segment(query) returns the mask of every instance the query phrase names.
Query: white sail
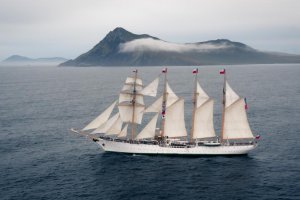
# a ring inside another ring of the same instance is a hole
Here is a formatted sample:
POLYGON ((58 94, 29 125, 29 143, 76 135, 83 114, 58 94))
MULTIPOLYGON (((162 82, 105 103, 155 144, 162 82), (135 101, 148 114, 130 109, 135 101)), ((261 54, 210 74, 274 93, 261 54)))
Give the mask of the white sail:
POLYGON ((144 128, 136 137, 136 139, 140 139, 153 138, 155 135, 157 119, 158 119, 158 114, 155 114, 155 115, 150 121, 144 128))
POLYGON ((105 135, 118 135, 121 131, 123 122, 122 121, 119 115, 117 119, 114 123, 113 123, 111 127, 105 132, 105 135))
POLYGON ((211 99, 210 99, 203 103, 198 108, 197 107, 195 112, 194 127, 193 138, 195 139, 215 137, 215 132, 213 122, 213 107, 214 101, 211 99))
POLYGON ((81 130, 84 131, 85 131, 98 128, 100 126, 106 122, 109 118, 109 116, 110 116, 112 112, 114 107, 115 107, 116 101, 114 102, 103 112, 96 118, 85 127, 81 130))
MULTIPOLYGON (((126 81, 124 82, 127 83, 134 83, 135 78, 131 77, 127 77, 126 81)), ((142 85, 142 80, 138 78, 136 78, 136 85, 138 85, 142 86, 143 84, 142 85)))
POLYGON ((144 95, 151 96, 155 97, 157 94, 157 90, 159 82, 159 78, 157 78, 155 79, 140 92, 144 95))
POLYGON ((117 137, 119 138, 123 138, 127 136, 128 124, 126 124, 117 137))
POLYGON ((167 107, 171 105, 176 102, 179 98, 178 97, 173 91, 167 82, 166 92, 167 94, 167 107))
POLYGON ((116 114, 107 121, 92 132, 90 133, 93 134, 102 133, 106 133, 118 119, 119 117, 119 113, 116 114))
POLYGON ((144 107, 145 109, 144 103, 143 94, 141 94, 142 84, 142 80, 138 78, 127 77, 125 84, 119 96, 119 105, 118 105, 120 116, 122 121, 126 123, 134 123, 141 124, 142 119, 144 112, 143 114, 144 107), (135 100, 134 107, 132 101, 134 96, 135 96, 135 100), (134 95, 134 84, 135 85, 135 89, 136 91, 134 95), (134 114, 133 112, 134 109, 134 114))
MULTIPOLYGON (((124 102, 128 102, 132 101, 133 97, 133 95, 129 93, 125 93, 121 92, 119 96, 119 103, 124 102)), ((135 100, 135 102, 140 104, 144 104, 144 100, 142 95, 138 94, 137 93, 135 100)))
POLYGON ((197 95, 196 93, 197 103, 197 108, 207 101, 209 98, 209 97, 206 93, 201 87, 198 81, 197 83, 197 89, 196 91, 197 95))
POLYGON ((170 137, 178 137, 187 136, 186 127, 185 129, 184 112, 184 99, 179 99, 179 100, 174 103, 174 104, 167 108, 165 118, 164 135, 170 137))
POLYGON ((226 103, 225 107, 227 108, 228 107, 240 98, 234 91, 230 86, 226 80, 226 94, 225 92, 226 98, 226 103))
POLYGON ((125 84, 122 89, 122 91, 125 91, 133 89, 132 88, 131 84, 125 84))
POLYGON ((163 96, 159 97, 157 100, 153 101, 155 102, 153 103, 144 110, 144 112, 160 112, 162 108, 163 96))
MULTIPOLYGON (((155 100, 152 104, 145 109, 144 112, 161 112, 162 108, 163 96, 160 96, 159 98, 155 100)), ((167 96, 167 108, 171 106, 175 101, 176 103, 176 98, 174 98, 174 96, 170 95, 172 96, 167 96)), ((176 95, 177 99, 178 101, 178 98, 176 95)))
POLYGON ((136 103, 135 106, 134 121, 132 121, 133 107, 131 103, 129 102, 123 102, 118 104, 120 105, 118 106, 120 115, 122 121, 126 123, 134 123, 141 124, 145 106, 141 104, 136 103))
MULTIPOLYGON (((145 112, 161 112, 162 108, 163 98, 163 96, 161 96, 156 100, 149 106, 143 111, 145 112)), ((168 83, 167 82, 167 87, 166 91, 167 95, 166 100, 167 98, 167 108, 169 107, 176 102, 179 98, 177 96, 170 87, 168 83)))
MULTIPOLYGON (((122 91, 132 91, 134 87, 134 84, 132 83, 125 83, 122 89, 122 91)), ((138 91, 142 90, 142 86, 138 85, 136 85, 136 91, 138 91)))
POLYGON ((232 104, 229 107, 225 108, 225 117, 224 122, 223 139, 237 139, 250 138, 254 138, 254 137, 250 128, 247 117, 245 108, 245 104, 244 99, 240 98, 232 104))

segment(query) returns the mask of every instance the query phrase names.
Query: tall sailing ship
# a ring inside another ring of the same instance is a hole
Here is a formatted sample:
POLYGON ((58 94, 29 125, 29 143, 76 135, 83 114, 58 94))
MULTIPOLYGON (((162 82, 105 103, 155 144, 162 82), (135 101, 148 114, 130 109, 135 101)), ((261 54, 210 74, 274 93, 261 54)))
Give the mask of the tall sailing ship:
POLYGON ((88 136, 100 146, 104 151, 135 154, 154 154, 177 155, 239 155, 246 154, 257 146, 258 136, 254 137, 249 125, 246 112, 247 106, 246 99, 240 97, 230 86, 227 81, 225 68, 219 72, 224 76, 222 108, 222 117, 221 132, 219 136, 216 136, 213 120, 213 110, 214 102, 201 87, 198 81, 198 69, 193 70, 194 78, 192 103, 193 107, 191 115, 191 127, 189 136, 185 127, 184 110, 184 99, 179 97, 174 93, 169 84, 167 78, 167 68, 162 70, 163 78, 163 93, 150 105, 145 107, 144 97, 156 97, 159 83, 159 77, 155 79, 145 87, 143 87, 143 82, 138 76, 138 70, 133 71, 134 77, 127 77, 117 100, 107 108, 96 118, 81 130, 70 129, 74 132, 88 136), (150 119, 140 132, 137 132, 137 126, 141 126, 143 121, 143 115, 151 115, 150 119), (116 106, 118 108, 117 113, 111 116, 116 106))

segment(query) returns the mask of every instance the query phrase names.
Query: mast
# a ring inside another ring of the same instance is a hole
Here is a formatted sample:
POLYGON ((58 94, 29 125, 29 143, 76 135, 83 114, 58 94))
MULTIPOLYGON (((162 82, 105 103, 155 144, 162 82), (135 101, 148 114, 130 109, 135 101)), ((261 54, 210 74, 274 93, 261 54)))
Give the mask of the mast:
POLYGON ((228 83, 225 76, 226 83, 225 84, 225 108, 224 113, 222 138, 224 143, 225 138, 226 140, 239 139, 253 139, 254 137, 249 124, 246 111, 246 104, 245 100, 238 95, 231 87, 228 83))
POLYGON ((161 137, 165 136, 164 135, 165 121, 166 108, 167 102, 167 91, 166 93, 167 87, 167 68, 164 68, 162 71, 163 74, 164 72, 164 89, 163 93, 162 108, 162 114, 161 129, 161 137))
POLYGON ((221 72, 219 73, 224 75, 223 90, 222 107, 222 117, 221 132, 220 136, 221 138, 220 137, 221 141, 219 142, 223 143, 224 137, 223 139, 224 132, 224 128, 225 114, 226 98, 226 70, 224 69, 220 71, 221 72))
POLYGON ((195 74, 194 79, 194 89, 192 102, 193 106, 192 119, 191 129, 190 136, 190 143, 194 142, 193 141, 194 129, 195 120, 195 116, 197 105, 197 82, 198 68, 193 70, 193 74, 195 74))
POLYGON ((137 125, 133 122, 135 122, 135 108, 136 92, 136 84, 137 74, 138 70, 137 69, 133 71, 135 74, 134 78, 133 91, 132 106, 132 110, 133 108, 132 113, 131 128, 131 140, 135 139, 134 138, 136 126, 137 125))

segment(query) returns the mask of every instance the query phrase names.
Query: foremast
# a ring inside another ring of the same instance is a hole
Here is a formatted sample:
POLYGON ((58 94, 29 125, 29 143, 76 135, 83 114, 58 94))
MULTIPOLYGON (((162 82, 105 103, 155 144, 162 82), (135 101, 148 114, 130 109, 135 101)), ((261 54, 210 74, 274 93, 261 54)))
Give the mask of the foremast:
POLYGON ((133 71, 134 75, 133 77, 127 77, 127 78, 119 96, 119 103, 118 105, 121 121, 130 125, 130 132, 128 137, 132 140, 134 139, 136 132, 136 128, 137 124, 141 124, 143 115, 144 106, 144 102, 143 98, 144 96, 142 93, 143 86, 142 81, 137 75, 138 72, 139 71, 135 70, 133 71))
POLYGON ((131 140, 133 140, 135 136, 136 128, 136 123, 134 123, 135 121, 135 109, 136 93, 136 82, 138 70, 137 69, 133 71, 134 73, 133 91, 132 102, 132 113, 131 128, 131 140))

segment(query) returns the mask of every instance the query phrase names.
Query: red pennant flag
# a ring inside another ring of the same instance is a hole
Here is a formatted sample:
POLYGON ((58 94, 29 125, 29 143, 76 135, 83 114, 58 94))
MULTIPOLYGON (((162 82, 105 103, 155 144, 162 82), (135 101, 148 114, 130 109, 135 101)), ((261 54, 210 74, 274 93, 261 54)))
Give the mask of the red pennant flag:
POLYGON ((245 106, 245 110, 249 109, 248 108, 247 102, 246 98, 244 98, 245 106))
POLYGON ((193 69, 192 73, 195 74, 199 73, 198 72, 198 67, 197 69, 193 69))
POLYGON ((260 135, 256 135, 255 138, 255 139, 259 140, 260 139, 260 135))
POLYGON ((167 68, 164 68, 162 71, 162 73, 167 73, 167 68))
POLYGON ((225 74, 225 69, 221 70, 220 69, 220 74, 225 74))

